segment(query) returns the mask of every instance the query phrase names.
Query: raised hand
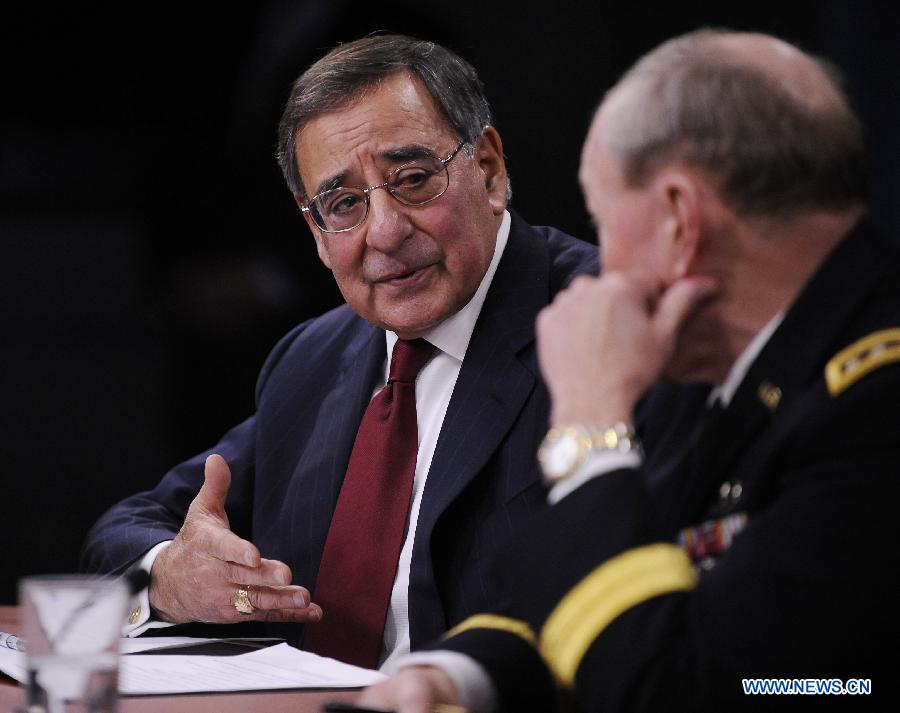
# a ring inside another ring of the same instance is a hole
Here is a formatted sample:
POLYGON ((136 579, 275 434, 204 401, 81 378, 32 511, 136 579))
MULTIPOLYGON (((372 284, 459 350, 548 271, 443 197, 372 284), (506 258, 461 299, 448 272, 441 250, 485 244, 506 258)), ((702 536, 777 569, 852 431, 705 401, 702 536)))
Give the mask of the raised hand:
POLYGON ((636 401, 661 375, 672 357, 680 329, 695 307, 717 287, 712 280, 704 277, 681 278, 659 294, 649 279, 622 272, 610 272, 599 278, 579 277, 538 315, 537 336, 539 363, 553 400, 551 420, 556 425, 576 423, 600 425, 630 421, 636 401))
POLYGON ((227 623, 249 620, 313 622, 321 618, 322 612, 318 605, 311 603, 308 589, 290 584, 292 575, 288 566, 282 562, 262 558, 257 547, 231 532, 224 506, 231 479, 230 469, 222 457, 214 454, 206 459, 204 484, 190 506, 181 529, 172 542, 157 556, 151 569, 150 602, 156 617, 172 623, 192 622, 227 623), (241 589, 246 591, 253 609, 251 613, 240 613, 234 603, 235 594, 241 589))

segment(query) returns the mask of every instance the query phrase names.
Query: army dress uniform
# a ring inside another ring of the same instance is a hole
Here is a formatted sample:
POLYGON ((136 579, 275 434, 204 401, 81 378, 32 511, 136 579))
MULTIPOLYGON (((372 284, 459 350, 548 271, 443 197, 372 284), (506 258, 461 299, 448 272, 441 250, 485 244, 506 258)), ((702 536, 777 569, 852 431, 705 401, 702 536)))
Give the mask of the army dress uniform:
POLYGON ((900 268, 897 251, 863 224, 837 246, 797 298, 747 371, 728 406, 693 436, 678 422, 638 469, 622 468, 591 479, 538 518, 497 563, 510 597, 503 611, 470 617, 435 646, 468 654, 484 666, 497 687, 503 711, 552 711, 559 703, 590 711, 724 711, 805 705, 828 711, 837 705, 858 709, 897 699, 900 691, 887 666, 900 640, 898 577, 900 570, 900 268), (742 678, 871 679, 869 696, 745 696, 742 678))

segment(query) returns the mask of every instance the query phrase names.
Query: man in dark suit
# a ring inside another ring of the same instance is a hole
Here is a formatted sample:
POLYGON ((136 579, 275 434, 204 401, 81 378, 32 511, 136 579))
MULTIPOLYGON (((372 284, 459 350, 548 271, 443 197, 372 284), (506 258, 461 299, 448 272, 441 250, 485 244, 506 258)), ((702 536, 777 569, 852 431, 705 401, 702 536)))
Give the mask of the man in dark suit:
POLYGON ((538 319, 538 357, 552 397, 552 429, 540 453, 553 505, 525 528, 497 566, 508 596, 499 613, 474 616, 451 631, 435 652, 413 653, 394 679, 363 694, 364 703, 423 713, 433 701, 465 704, 474 711, 555 710, 562 699, 586 711, 729 711, 814 702, 814 708, 896 702, 900 691, 887 664, 900 633, 896 605, 900 552, 896 530, 900 453, 900 258, 866 222, 863 132, 824 64, 779 39, 757 34, 700 31, 667 42, 639 61, 603 99, 584 147, 580 176, 589 209, 599 228, 604 275, 577 279, 538 319), (660 469, 638 449, 631 428, 636 399, 660 378, 714 383, 709 413, 694 433, 677 468, 660 469))
MULTIPOLYGON (((314 591, 332 518, 363 414, 388 377, 393 346, 424 338, 436 348, 415 381, 418 449, 409 508, 378 660, 425 642, 491 602, 486 555, 526 517, 544 506, 546 493, 533 457, 548 422, 549 397, 539 378, 534 342, 535 315, 577 274, 597 272, 596 249, 554 229, 532 227, 506 209, 509 190, 501 143, 476 73, 465 61, 442 47, 400 36, 377 36, 339 46, 307 70, 295 83, 281 122, 279 159, 288 183, 315 238, 321 259, 332 271, 347 304, 295 328, 273 349, 258 378, 256 414, 224 436, 214 448, 171 470, 154 490, 138 494, 116 505, 95 524, 84 547, 83 569, 111 573, 135 566, 151 568, 150 600, 132 614, 135 631, 160 623, 266 621, 294 643, 322 617, 314 591)), ((383 535, 375 529, 363 539, 378 543, 383 535)), ((326 609, 322 623, 342 617, 326 609)), ((350 617, 359 602, 342 602, 350 617)))

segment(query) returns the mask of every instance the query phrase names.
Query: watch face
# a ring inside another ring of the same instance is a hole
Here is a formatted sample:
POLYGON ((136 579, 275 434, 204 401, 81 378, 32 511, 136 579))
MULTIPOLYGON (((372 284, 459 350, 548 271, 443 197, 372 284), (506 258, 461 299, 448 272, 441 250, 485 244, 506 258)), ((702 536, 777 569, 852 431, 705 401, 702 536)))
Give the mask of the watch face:
POLYGON ((565 433, 545 443, 541 450, 540 457, 542 468, 546 476, 550 478, 558 478, 568 473, 576 462, 579 452, 579 445, 573 434, 565 433))

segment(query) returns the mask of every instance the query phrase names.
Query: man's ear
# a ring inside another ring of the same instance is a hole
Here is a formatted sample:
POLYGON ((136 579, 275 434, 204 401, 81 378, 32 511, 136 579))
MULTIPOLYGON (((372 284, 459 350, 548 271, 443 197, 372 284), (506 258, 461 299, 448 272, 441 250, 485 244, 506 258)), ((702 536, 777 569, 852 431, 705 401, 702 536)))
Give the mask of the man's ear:
MULTIPOLYGON (((328 269, 332 269, 330 260, 324 240, 322 232, 315 224, 308 212, 304 211, 302 215, 310 230, 316 242, 318 256, 323 263, 328 269)), ((294 199, 298 206, 302 208, 304 204, 303 198, 299 195, 295 194, 294 199)))
POLYGON ((494 127, 487 125, 475 143, 475 158, 478 167, 482 173, 485 187, 494 215, 500 215, 507 207, 507 187, 508 181, 502 147, 502 140, 494 127))
POLYGON ((667 279, 671 282, 690 274, 698 252, 701 228, 702 192, 695 176, 676 167, 662 170, 656 181, 657 196, 665 215, 662 225, 663 232, 661 249, 667 266, 667 279))

